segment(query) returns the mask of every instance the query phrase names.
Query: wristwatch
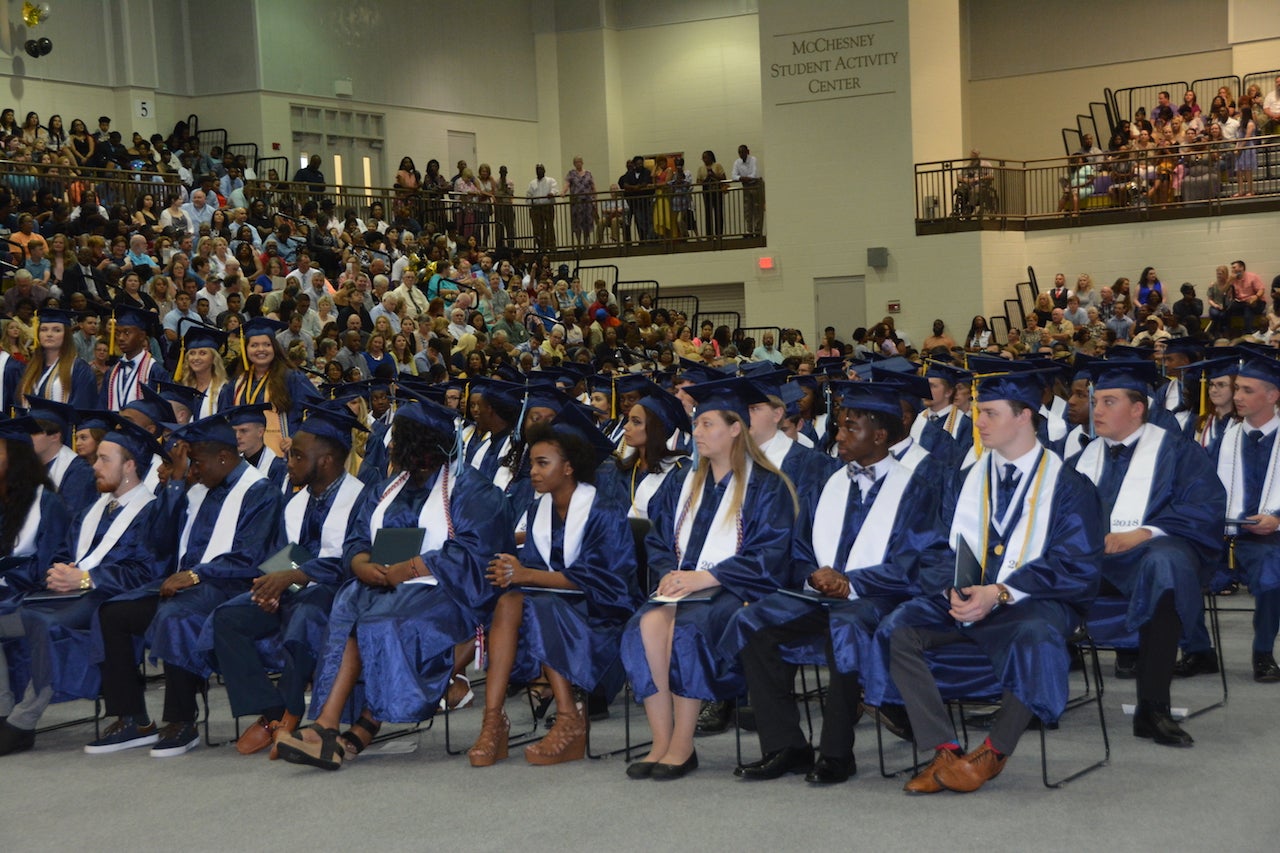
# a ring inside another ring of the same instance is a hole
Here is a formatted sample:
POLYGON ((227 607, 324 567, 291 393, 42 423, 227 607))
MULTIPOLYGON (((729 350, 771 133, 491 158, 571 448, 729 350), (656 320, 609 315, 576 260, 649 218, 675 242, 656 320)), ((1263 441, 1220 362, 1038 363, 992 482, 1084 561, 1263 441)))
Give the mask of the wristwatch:
POLYGON ((997 584, 998 591, 997 600, 997 605, 1008 605, 1012 603, 1012 596, 1008 588, 1002 584, 997 584))

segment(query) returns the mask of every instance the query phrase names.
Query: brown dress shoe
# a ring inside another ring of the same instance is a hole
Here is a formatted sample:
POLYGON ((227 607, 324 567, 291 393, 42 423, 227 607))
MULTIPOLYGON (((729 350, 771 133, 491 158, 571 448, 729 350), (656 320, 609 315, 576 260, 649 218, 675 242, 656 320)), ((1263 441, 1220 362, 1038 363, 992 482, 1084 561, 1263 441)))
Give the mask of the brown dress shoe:
POLYGON ((274 724, 261 715, 247 730, 242 733, 236 744, 236 751, 243 755, 252 755, 272 746, 274 738, 274 724))
POLYGON ((936 781, 948 790, 959 792, 972 792, 1000 774, 1008 760, 1008 755, 999 755, 994 749, 984 742, 980 747, 936 772, 936 781))
POLYGON ((575 707, 571 714, 562 709, 558 712, 554 726, 542 740, 527 747, 525 751, 526 760, 533 765, 550 765, 582 759, 585 753, 587 728, 587 721, 583 712, 575 707))
POLYGON ((273 723, 274 731, 273 740, 268 759, 274 761, 279 759, 279 753, 277 744, 281 736, 287 736, 291 733, 296 730, 300 722, 300 718, 286 711, 280 720, 273 723))
POLYGON ((941 770, 950 766, 960 760, 960 755, 948 749, 938 749, 932 761, 919 773, 904 785, 904 791, 909 793, 928 794, 940 792, 945 788, 936 780, 935 775, 941 770))

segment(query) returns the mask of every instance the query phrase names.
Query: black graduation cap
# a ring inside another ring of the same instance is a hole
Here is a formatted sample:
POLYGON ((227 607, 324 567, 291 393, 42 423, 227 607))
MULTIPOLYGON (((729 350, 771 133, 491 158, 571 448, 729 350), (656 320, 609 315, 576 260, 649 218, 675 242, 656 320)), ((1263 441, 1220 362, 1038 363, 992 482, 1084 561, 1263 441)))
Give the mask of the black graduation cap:
POLYGON ((266 413, 272 406, 268 403, 254 403, 221 409, 218 414, 225 419, 233 427, 252 424, 266 426, 266 413))
POLYGON ((32 444, 32 435, 42 432, 40 427, 33 418, 28 415, 0 420, 0 438, 9 441, 20 441, 29 445, 32 444))
POLYGON ((661 391, 655 394, 649 394, 639 400, 637 404, 654 414, 664 426, 665 433, 668 437, 677 431, 689 433, 692 429, 691 422, 681 402, 671 394, 661 391))
POLYGON ((156 317, 148 311, 134 307, 117 305, 112 310, 116 327, 132 327, 140 329, 150 334, 156 323, 156 317))
POLYGON ((53 308, 42 308, 37 313, 37 320, 40 325, 61 325, 69 328, 76 324, 77 318, 76 312, 53 308))
POLYGON ((159 425, 169 423, 175 419, 171 403, 165 399, 153 388, 149 385, 140 385, 141 398, 130 402, 121 408, 130 409, 138 411, 150 419, 154 424, 159 425))
POLYGON ((396 415, 397 422, 404 419, 451 437, 454 435, 457 412, 431 400, 419 400, 402 404, 398 409, 396 415))
POLYGON ((831 383, 833 393, 839 398, 841 407, 863 411, 877 412, 901 419, 901 409, 899 401, 902 387, 891 383, 880 383, 873 381, 852 381, 842 380, 831 383))
POLYGON ((191 444, 210 443, 220 444, 234 449, 238 446, 234 429, 222 411, 215 415, 191 422, 175 429, 170 436, 171 441, 184 441, 191 444))
POLYGON ((77 417, 77 410, 73 406, 36 395, 27 394, 28 414, 34 419, 55 424, 60 432, 64 434, 68 431, 69 427, 76 423, 77 417))
POLYGON ((684 389, 697 403, 695 415, 699 415, 705 412, 719 410, 731 411, 737 414, 745 424, 750 425, 750 416, 749 409, 751 405, 768 402, 768 398, 749 380, 738 377, 727 377, 719 380, 697 384, 684 389))
POLYGON ((593 452, 593 460, 596 467, 612 454, 614 450, 613 444, 596 426, 589 416, 576 406, 570 406, 563 409, 549 425, 548 428, 551 434, 558 437, 569 435, 586 442, 593 452))
POLYGON ((295 430, 295 434, 302 432, 332 440, 349 451, 352 444, 352 430, 367 432, 367 428, 355 416, 346 405, 341 403, 326 402, 304 406, 302 410, 303 416, 302 422, 295 430))
POLYGON ((1146 395, 1151 393, 1152 387, 1159 381, 1159 369, 1153 362, 1136 360, 1113 360, 1092 361, 1088 366, 1088 371, 1093 380, 1095 390, 1122 389, 1136 391, 1146 395))
POLYGON ((176 403, 185 407, 193 416, 198 416, 199 408, 206 394, 193 387, 164 381, 157 381, 152 383, 162 398, 172 404, 176 403))
POLYGON ((524 394, 524 385, 482 377, 477 377, 470 380, 470 395, 480 395, 505 421, 512 422, 518 417, 524 394))
POLYGON ((678 366, 679 378, 699 383, 722 379, 726 376, 724 372, 681 356, 678 366))
POLYGON ((137 468, 140 472, 149 469, 152 456, 157 454, 167 459, 168 455, 161 447, 155 436, 139 425, 113 412, 105 412, 105 421, 109 421, 111 427, 101 440, 105 442, 114 442, 126 449, 134 459, 137 468))
POLYGON ((1255 355, 1247 358, 1241 362, 1238 371, 1238 377, 1256 379, 1280 388, 1280 362, 1271 357, 1255 355))
POLYGON ((1035 412, 1039 410, 1045 386, 1056 374, 1057 370, 1031 370, 987 376, 976 380, 975 398, 987 402, 1003 400, 1020 402, 1035 412))
POLYGON ((1193 338, 1186 337, 1168 339, 1164 343, 1164 355, 1174 354, 1183 356, 1190 362, 1200 361, 1204 356, 1204 348, 1202 343, 1193 338))
POLYGON ((264 316, 253 317, 241 327, 242 335, 245 339, 261 335, 267 335, 274 338, 276 334, 288 328, 287 324, 264 316))

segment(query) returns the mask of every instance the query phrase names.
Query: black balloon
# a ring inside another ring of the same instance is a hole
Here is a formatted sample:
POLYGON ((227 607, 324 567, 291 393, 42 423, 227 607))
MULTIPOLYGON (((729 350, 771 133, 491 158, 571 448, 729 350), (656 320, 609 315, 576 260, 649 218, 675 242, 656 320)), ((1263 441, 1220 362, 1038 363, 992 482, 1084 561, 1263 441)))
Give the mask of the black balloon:
POLYGON ((40 55, 38 42, 34 39, 25 41, 24 47, 27 54, 33 58, 39 58, 40 55))
POLYGON ((38 48, 40 56, 45 56, 52 52, 53 46, 52 42, 48 37, 43 37, 38 40, 38 48))

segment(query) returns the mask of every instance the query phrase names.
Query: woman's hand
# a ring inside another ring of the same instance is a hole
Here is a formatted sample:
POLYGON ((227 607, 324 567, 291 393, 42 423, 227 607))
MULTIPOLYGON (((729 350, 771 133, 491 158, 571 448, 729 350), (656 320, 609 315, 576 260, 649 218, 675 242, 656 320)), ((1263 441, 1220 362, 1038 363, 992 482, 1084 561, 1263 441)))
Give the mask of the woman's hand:
POLYGON ((352 560, 352 573, 359 580, 367 585, 375 587, 386 587, 391 586, 387 579, 388 567, 371 561, 366 554, 352 560))
POLYGON ((671 597, 681 597, 708 588, 719 586, 719 582, 710 571, 673 571, 664 576, 659 583, 658 590, 659 595, 671 597))
POLYGON ((492 585, 502 589, 506 589, 514 585, 521 585, 527 582, 531 571, 522 565, 514 555, 506 553, 498 553, 488 566, 486 577, 492 585))

